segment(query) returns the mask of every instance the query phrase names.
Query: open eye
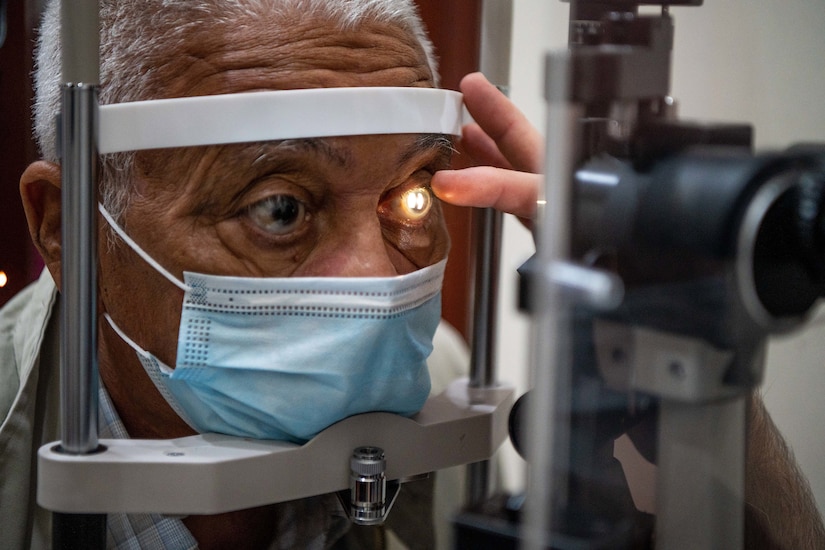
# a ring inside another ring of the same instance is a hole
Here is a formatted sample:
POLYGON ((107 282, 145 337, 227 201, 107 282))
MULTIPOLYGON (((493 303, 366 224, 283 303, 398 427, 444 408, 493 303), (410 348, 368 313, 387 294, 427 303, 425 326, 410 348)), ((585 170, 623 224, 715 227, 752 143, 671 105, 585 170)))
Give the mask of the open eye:
POLYGON ((433 201, 432 191, 428 187, 420 186, 416 186, 403 191, 398 197, 393 198, 392 208, 395 215, 408 221, 417 221, 426 217, 432 207, 433 201))
POLYGON ((291 195, 273 195, 248 207, 248 215, 251 221, 263 230, 274 235, 284 235, 296 231, 307 218, 307 212, 305 204, 291 195))

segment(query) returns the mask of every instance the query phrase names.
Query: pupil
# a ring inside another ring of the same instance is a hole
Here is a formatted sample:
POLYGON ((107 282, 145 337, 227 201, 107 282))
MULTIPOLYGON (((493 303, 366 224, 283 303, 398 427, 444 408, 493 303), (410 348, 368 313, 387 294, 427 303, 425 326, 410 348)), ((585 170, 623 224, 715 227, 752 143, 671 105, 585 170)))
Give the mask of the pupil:
POLYGON ((432 198, 429 191, 425 188, 420 187, 408 190, 400 197, 400 206, 401 214, 408 219, 415 221, 423 219, 428 213, 432 205, 432 198))
POLYGON ((272 219, 284 225, 288 225, 295 221, 299 213, 299 206, 297 202, 294 198, 286 196, 280 196, 273 199, 271 209, 271 213, 272 219))

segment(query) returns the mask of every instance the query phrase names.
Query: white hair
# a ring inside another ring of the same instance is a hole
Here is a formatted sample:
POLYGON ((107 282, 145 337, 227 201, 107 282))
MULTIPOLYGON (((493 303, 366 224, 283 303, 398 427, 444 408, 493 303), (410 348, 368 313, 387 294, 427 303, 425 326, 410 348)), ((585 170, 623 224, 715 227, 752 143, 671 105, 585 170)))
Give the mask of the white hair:
MULTIPOLYGON (((421 46, 436 84, 437 80, 437 62, 433 48, 413 0, 100 0, 100 104, 107 104, 152 99, 152 91, 163 85, 157 66, 152 66, 152 60, 167 60, 177 44, 183 43, 193 28, 214 25, 234 24, 266 15, 275 16, 299 13, 307 17, 319 17, 336 23, 341 30, 353 29, 363 22, 390 23, 406 30, 421 46)), ((42 158, 57 163, 55 116, 60 112, 61 66, 60 21, 60 0, 51 0, 46 7, 38 39, 34 87, 34 133, 42 158)), ((101 161, 101 202, 119 220, 128 203, 135 153, 118 153, 104 156, 101 161)))

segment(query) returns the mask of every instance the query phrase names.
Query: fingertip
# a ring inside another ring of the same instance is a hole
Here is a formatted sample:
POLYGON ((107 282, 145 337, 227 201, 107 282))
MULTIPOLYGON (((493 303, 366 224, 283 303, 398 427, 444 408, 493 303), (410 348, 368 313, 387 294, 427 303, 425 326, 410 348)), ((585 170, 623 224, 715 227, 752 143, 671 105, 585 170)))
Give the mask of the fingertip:
POLYGON ((480 71, 476 71, 467 74, 462 78, 460 82, 460 86, 468 82, 479 80, 486 80, 486 77, 480 71))
POLYGON ((441 170, 434 173, 430 183, 430 187, 435 194, 440 199, 447 199, 449 194, 449 189, 448 185, 450 176, 456 170, 447 169, 441 170))
POLYGON ((436 172, 430 182, 430 187, 435 195, 438 199, 451 204, 459 206, 464 206, 468 205, 467 201, 472 199, 468 198, 468 193, 472 194, 473 181, 471 168, 466 168, 462 169, 449 169, 436 172))
POLYGON ((474 72, 466 75, 460 80, 459 87, 460 91, 465 94, 471 93, 475 90, 484 88, 485 87, 491 87, 492 85, 483 73, 479 72, 474 72))

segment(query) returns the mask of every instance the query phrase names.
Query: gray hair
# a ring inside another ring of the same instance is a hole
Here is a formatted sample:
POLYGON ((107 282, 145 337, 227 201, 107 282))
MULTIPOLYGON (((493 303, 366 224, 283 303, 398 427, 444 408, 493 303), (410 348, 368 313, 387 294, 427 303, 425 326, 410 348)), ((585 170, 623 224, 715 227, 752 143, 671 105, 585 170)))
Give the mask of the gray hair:
MULTIPOLYGON (((418 41, 426 56, 433 78, 437 84, 437 62, 433 49, 413 0, 100 0, 100 44, 101 70, 100 104, 108 104, 151 99, 152 90, 158 87, 157 67, 147 66, 146 60, 168 58, 166 51, 185 40, 187 33, 196 27, 212 24, 229 24, 266 15, 296 13, 320 17, 336 22, 341 30, 351 29, 366 21, 394 24, 407 31, 418 41)), ((38 41, 35 73, 34 132, 42 158, 57 163, 55 118, 60 109, 61 65, 60 22, 60 0, 52 0, 46 7, 38 41)), ((101 161, 101 201, 115 219, 120 219, 128 204, 135 153, 118 153, 104 156, 101 161)))

